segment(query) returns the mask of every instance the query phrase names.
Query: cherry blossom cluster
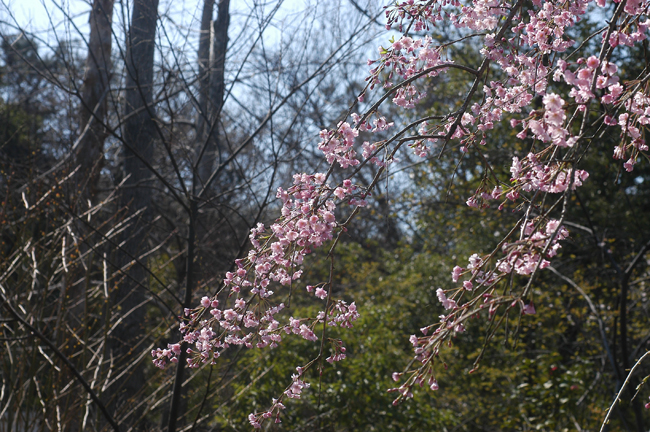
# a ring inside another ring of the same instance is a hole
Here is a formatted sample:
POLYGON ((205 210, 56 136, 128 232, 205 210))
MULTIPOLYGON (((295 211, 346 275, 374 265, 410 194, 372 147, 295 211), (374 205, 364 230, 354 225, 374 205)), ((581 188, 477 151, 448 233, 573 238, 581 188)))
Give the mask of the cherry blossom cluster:
MULTIPOLYGON (((308 340, 317 340, 312 326, 325 320, 325 311, 313 319, 291 319, 283 327, 275 317, 286 306, 282 303, 270 307, 268 300, 273 294, 272 285, 289 286, 301 277, 302 271, 298 269, 306 254, 330 240, 337 225, 333 211, 336 206, 334 199, 354 201, 359 205, 365 201, 354 196, 357 189, 348 179, 336 188, 326 185, 327 174, 296 174, 294 178, 294 185, 287 190, 279 188, 276 196, 283 202, 282 213, 283 217, 267 228, 261 223, 251 230, 250 240, 253 247, 249 252, 247 258, 236 260, 237 270, 226 274, 224 288, 229 289, 233 307, 221 307, 218 299, 204 297, 199 308, 184 311, 189 322, 181 325, 184 342, 195 345, 193 349, 188 347, 188 364, 198 367, 201 363, 213 361, 220 356, 220 352, 232 345, 256 346, 260 348, 268 346, 274 347, 281 341, 283 332, 297 334, 308 340)), ((152 351, 156 366, 163 367, 169 361, 176 362, 181 346, 175 344, 164 350, 159 349, 152 351)), ((356 306, 337 303, 335 321, 341 315, 349 326, 358 317, 356 306)), ((327 296, 327 292, 322 285, 316 288, 308 286, 307 291, 314 291, 316 297, 324 300, 327 296)))
POLYGON ((332 312, 328 318, 328 326, 339 326, 345 328, 353 328, 353 322, 357 320, 360 315, 357 311, 355 301, 348 305, 344 300, 338 300, 333 306, 332 312))
MULTIPOLYGON (((615 31, 611 32, 607 41, 609 45, 614 48, 619 45, 631 47, 637 43, 646 39, 646 33, 649 24, 647 20, 643 22, 636 21, 636 26, 627 26, 615 31)), ((648 2, 637 0, 629 0, 631 1, 626 1, 624 11, 629 15, 636 16, 647 15, 648 9, 648 2)), ((607 37, 604 34, 603 38, 607 37)))
POLYGON ((346 358, 346 349, 343 345, 343 342, 340 340, 331 340, 332 355, 325 360, 331 364, 342 360, 346 358))
POLYGON ((537 46, 540 53, 563 52, 573 45, 575 41, 564 38, 567 28, 572 27, 587 11, 589 0, 560 1, 544 2, 540 0, 536 0, 532 2, 540 8, 536 11, 529 11, 530 19, 527 23, 520 23, 513 31, 515 34, 521 32, 521 38, 523 43, 531 47, 537 46))
MULTIPOLYGON (((388 122, 384 116, 378 116, 371 122, 356 113, 352 113, 351 116, 354 122, 356 128, 360 131, 364 131, 373 133, 377 133, 387 131, 394 126, 394 122, 388 122)), ((388 160, 377 156, 378 151, 385 148, 385 141, 372 142, 366 141, 362 143, 362 158, 379 167, 385 167, 394 161, 392 160, 388 160)))
POLYGON ((438 21, 449 21, 459 28, 466 28, 476 31, 493 29, 497 25, 499 17, 507 15, 508 3, 495 0, 475 0, 464 5, 458 0, 427 1, 408 0, 400 2, 386 11, 387 23, 387 28, 391 28, 396 23, 400 32, 405 31, 404 21, 408 22, 407 26, 417 32, 434 27, 438 21))
MULTIPOLYGON (((411 335, 410 340, 414 349, 416 360, 422 365, 401 385, 388 391, 399 393, 393 403, 397 404, 404 399, 413 397, 412 389, 414 385, 422 386, 426 383, 432 390, 438 390, 438 383, 435 377, 434 365, 444 342, 451 343, 452 336, 465 332, 465 322, 478 317, 481 311, 486 310, 488 319, 493 319, 499 306, 505 306, 508 310, 518 306, 522 315, 531 315, 536 313, 533 303, 524 303, 522 299, 509 295, 501 295, 494 293, 498 283, 514 271, 520 275, 529 275, 538 269, 543 269, 549 265, 549 259, 556 255, 561 246, 559 242, 568 237, 568 231, 555 218, 544 223, 540 220, 528 221, 524 226, 521 239, 510 244, 505 242, 501 248, 505 256, 497 260, 492 270, 486 269, 491 257, 474 254, 469 258, 466 268, 455 266, 452 272, 452 282, 462 284, 459 288, 446 291, 441 288, 437 289, 436 294, 446 313, 440 316, 440 322, 421 329, 423 336, 411 335), (479 294, 472 296, 473 291, 479 294)), ((399 381, 403 373, 393 373, 393 380, 399 381)))
POLYGON ((152 357, 154 357, 154 365, 161 368, 164 368, 168 360, 175 363, 178 362, 177 356, 180 355, 181 348, 181 344, 168 344, 168 348, 164 349, 158 348, 152 351, 152 357))
MULTIPOLYGON (((512 243, 504 242, 501 249, 505 256, 497 260, 494 270, 488 272, 484 269, 489 257, 481 257, 477 254, 473 254, 469 259, 467 267, 455 266, 452 272, 452 281, 457 284, 464 276, 466 280, 462 281, 462 290, 473 291, 476 286, 492 286, 497 281, 514 271, 520 275, 530 275, 538 266, 542 269, 548 266, 549 262, 546 258, 551 258, 557 255, 558 251, 561 247, 560 241, 566 239, 569 233, 556 219, 551 219, 545 224, 535 220, 526 222, 523 227, 520 239, 512 243)), ((457 308, 457 303, 452 299, 448 299, 445 292, 440 289, 436 293, 445 310, 457 308)))
MULTIPOLYGON (((336 231, 346 229, 337 223, 334 213, 339 202, 358 207, 367 205, 368 189, 355 186, 349 178, 334 186, 328 184, 329 173, 307 174, 295 174, 293 184, 289 189, 278 188, 276 197, 282 202, 281 217, 268 227, 260 223, 249 232, 252 247, 245 258, 236 260, 236 270, 226 273, 222 290, 228 293, 228 301, 218 300, 218 295, 202 298, 199 306, 193 309, 186 309, 180 328, 189 367, 198 367, 204 363, 214 363, 223 351, 234 345, 250 348, 276 347, 288 333, 298 335, 306 340, 315 341, 319 339, 316 328, 318 324, 351 328, 359 316, 356 304, 329 298, 331 287, 327 282, 306 286, 306 291, 327 302, 326 308, 314 317, 300 318, 291 316, 285 323, 278 314, 286 308, 284 303, 273 303, 272 298, 280 287, 292 288, 302 276, 301 266, 305 256, 333 239, 336 231)), ((374 121, 353 114, 354 128, 348 122, 340 122, 335 129, 321 131, 321 141, 318 145, 330 165, 338 164, 343 170, 360 164, 355 147, 355 139, 360 131, 378 133, 387 131, 394 125, 375 113, 374 121)), ((284 396, 295 399, 308 384, 295 376, 293 383, 284 395, 273 402, 272 407, 263 413, 250 416, 252 426, 260 425, 266 419, 274 416, 278 422, 284 396)), ((169 362, 177 363, 181 354, 181 343, 169 345, 167 349, 154 349, 151 354, 157 367, 164 368, 169 362)), ((393 161, 377 157, 377 151, 382 148, 382 141, 363 145, 364 159, 383 167, 393 161)), ((346 350, 341 340, 330 340, 332 354, 324 360, 331 363, 345 359, 346 350)))
POLYGON ((509 274, 514 270, 518 275, 530 275, 536 270, 546 268, 550 263, 546 258, 551 258, 557 255, 558 251, 561 247, 560 241, 566 239, 569 234, 565 227, 560 225, 558 220, 552 219, 542 228, 535 229, 537 224, 533 221, 526 223, 523 230, 523 238, 513 243, 504 243, 502 249, 507 256, 497 261, 496 269, 499 273, 498 277, 509 274))
MULTIPOLYGON (((435 391, 439 389, 435 371, 435 364, 441 350, 445 346, 451 346, 453 337, 465 331, 465 322, 479 317, 482 311, 487 310, 489 319, 494 320, 498 308, 503 307, 510 310, 518 306, 522 315, 531 315, 537 313, 532 302, 525 304, 521 299, 517 299, 512 296, 494 295, 494 285, 480 295, 474 297, 461 307, 455 300, 447 298, 446 293, 441 289, 436 290, 438 297, 449 312, 445 315, 440 315, 440 323, 421 328, 422 336, 411 335, 409 339, 415 352, 415 361, 421 364, 410 372, 396 372, 392 374, 393 381, 398 382, 406 375, 407 379, 398 387, 389 389, 388 392, 396 392, 397 396, 392 405, 396 405, 405 399, 413 397, 413 386, 423 387, 426 383, 430 390, 435 391)), ((476 370, 476 366, 469 372, 472 373, 476 370)), ((447 368, 446 362, 442 367, 447 368)))
MULTIPOLYGON (((371 122, 362 119, 360 115, 356 113, 352 113, 351 116, 355 124, 355 128, 361 131, 369 131, 374 133, 381 131, 385 131, 389 129, 394 126, 394 122, 388 122, 385 117, 381 116, 377 117, 371 122)), ((364 159, 367 159, 367 156, 363 155, 364 159)))
POLYGON ((346 122, 341 122, 338 126, 337 130, 322 130, 320 133, 321 142, 318 144, 318 148, 323 152, 328 163, 331 164, 336 160, 342 168, 346 168, 357 165, 361 162, 356 158, 357 154, 353 147, 355 140, 359 132, 358 128, 353 128, 346 122))
MULTIPOLYGON (((619 125, 621 129, 621 143, 614 148, 614 159, 624 160, 629 159, 623 164, 626 171, 631 172, 638 160, 641 153, 648 151, 648 146, 643 137, 641 132, 646 125, 650 124, 650 99, 645 92, 637 91, 624 102, 623 106, 626 112, 620 114, 617 121, 608 116, 605 119, 605 123, 611 126, 619 125)), ((617 84, 614 90, 616 91, 616 97, 620 97, 622 90, 621 86, 617 84)), ((648 91, 647 87, 643 90, 648 91)))
POLYGON ((512 175, 511 181, 515 183, 525 192, 538 191, 553 193, 560 193, 566 191, 570 186, 572 191, 583 184, 581 183, 588 178, 589 174, 585 170, 572 169, 559 162, 543 163, 539 160, 537 155, 533 153, 529 153, 525 159, 521 160, 517 157, 513 157, 510 171, 512 175))
POLYGON ((301 367, 296 368, 297 373, 293 374, 291 383, 280 397, 272 400, 272 404, 269 409, 261 413, 251 413, 248 417, 249 423, 256 429, 261 429, 264 420, 275 417, 275 423, 281 423, 280 418, 281 411, 286 408, 282 401, 285 397, 292 399, 300 399, 303 391, 311 386, 302 379, 306 368, 301 367))
POLYGON ((599 59, 595 56, 591 56, 587 59, 580 58, 577 62, 578 68, 572 72, 568 67, 568 64, 562 60, 558 60, 558 69, 555 71, 553 79, 557 81, 563 80, 568 84, 572 86, 569 96, 573 98, 577 104, 580 104, 578 108, 583 111, 587 108, 585 104, 591 101, 595 97, 594 92, 594 78, 597 89, 609 88, 611 94, 603 97, 603 103, 610 103, 618 96, 620 87, 618 77, 615 75, 618 69, 616 65, 605 61, 601 66, 599 59))
MULTIPOLYGON (((407 36, 403 36, 387 48, 379 47, 380 58, 376 60, 368 60, 369 65, 378 64, 370 70, 370 75, 367 79, 371 89, 376 85, 383 82, 383 87, 388 88, 393 86, 392 78, 396 76, 404 80, 408 80, 426 71, 426 76, 433 77, 448 70, 443 66, 452 63, 441 58, 440 48, 435 46, 434 41, 426 35, 423 39, 413 39, 407 36), (387 78, 382 77, 388 72, 387 78)), ((409 109, 414 107, 427 93, 419 91, 415 85, 407 81, 406 85, 399 86, 393 94, 392 101, 398 106, 409 109)))
POLYGON ((544 143, 551 143, 558 147, 573 147, 577 140, 574 136, 569 137, 569 131, 565 128, 566 114, 564 108, 565 102, 561 97, 556 94, 546 94, 543 98, 544 110, 543 114, 534 112, 529 120, 523 121, 523 130, 516 136, 520 139, 525 139, 529 130, 534 137, 544 143))
POLYGON ((260 429, 262 425, 265 420, 270 418, 275 417, 275 423, 281 423, 280 417, 281 411, 286 408, 284 404, 278 399, 273 398, 271 407, 268 410, 261 413, 253 413, 249 414, 248 419, 249 423, 256 429, 260 429))
POLYGON ((387 22, 386 27, 389 31, 396 23, 400 32, 405 30, 403 25, 405 20, 413 25, 413 30, 417 32, 424 30, 429 30, 431 24, 440 21, 449 16, 443 14, 443 7, 449 4, 458 7, 462 4, 457 0, 441 2, 425 2, 409 0, 407 1, 398 2, 392 7, 387 9, 385 14, 387 22))

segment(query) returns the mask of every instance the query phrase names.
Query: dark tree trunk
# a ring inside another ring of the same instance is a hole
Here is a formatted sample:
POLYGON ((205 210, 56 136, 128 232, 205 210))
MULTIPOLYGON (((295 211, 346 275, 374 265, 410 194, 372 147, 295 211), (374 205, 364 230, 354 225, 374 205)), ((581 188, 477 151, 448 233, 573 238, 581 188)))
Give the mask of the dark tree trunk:
POLYGON ((210 82, 210 97, 213 107, 215 117, 220 114, 223 103, 225 88, 224 74, 225 70, 225 60, 228 42, 228 32, 230 20, 229 9, 230 0, 220 0, 218 7, 218 15, 217 19, 213 24, 213 37, 212 64, 210 82))
MULTIPOLYGON (((104 126, 106 120, 112 70, 111 54, 112 50, 112 34, 111 30, 114 0, 94 0, 89 18, 90 32, 83 80, 80 92, 81 100, 78 116, 79 120, 79 140, 74 150, 74 167, 77 171, 71 183, 70 195, 74 197, 73 204, 78 215, 86 210, 85 205, 92 206, 96 201, 99 180, 104 158, 104 144, 108 131, 104 126)), ((84 240, 79 245, 80 254, 87 255, 84 264, 78 262, 72 265, 64 283, 68 284, 65 295, 61 300, 60 314, 67 312, 62 318, 86 340, 88 327, 88 294, 93 266, 92 261, 92 253, 84 240)), ((67 429, 73 432, 82 429, 83 417, 73 418, 67 429)), ((82 224, 76 224, 75 228, 82 238, 88 239, 92 235, 89 229, 82 224)), ((84 368, 86 358, 83 354, 77 361, 80 371, 84 368)), ((71 401, 78 399, 79 394, 70 394, 71 401)), ((73 239, 67 235, 68 244, 73 244, 73 239)))
MULTIPOLYGON (((134 216, 122 237, 121 248, 118 252, 118 263, 125 271, 113 294, 113 304, 121 310, 122 320, 113 333, 111 344, 112 355, 121 360, 121 368, 126 367, 137 358, 144 346, 144 299, 148 276, 144 263, 137 260, 148 248, 147 237, 152 217, 151 205, 153 174, 150 168, 153 163, 155 137, 157 132, 153 102, 153 70, 158 0, 134 0, 131 23, 126 42, 126 71, 123 120, 123 152, 122 171, 125 179, 120 198, 120 207, 126 212, 126 216, 134 216)), ((145 383, 142 366, 135 366, 115 385, 113 407, 123 414, 143 389, 145 383)), ((133 426, 140 413, 136 412, 129 417, 121 420, 125 426, 133 426)), ((136 429, 143 429, 144 425, 136 425, 136 429)))
POLYGON ((207 114, 208 122, 199 136, 199 151, 204 153, 200 156, 199 167, 199 177, 204 182, 208 179, 220 154, 219 138, 220 116, 223 106, 225 91, 225 62, 228 40, 228 31, 230 18, 229 11, 230 0, 220 0, 218 4, 218 11, 217 20, 212 23, 211 34, 211 46, 209 64, 209 86, 205 87, 201 86, 201 98, 207 97, 207 114))
MULTIPOLYGON (((195 151, 197 172, 193 173, 189 204, 188 240, 185 274, 185 288, 183 308, 191 307, 193 294, 196 289, 197 275, 200 271, 196 258, 197 239, 203 239, 208 221, 199 221, 198 202, 197 197, 211 173, 219 146, 218 142, 219 136, 218 124, 224 96, 224 66, 228 40, 227 36, 229 21, 229 0, 219 0, 217 21, 212 22, 215 0, 204 0, 201 24, 201 32, 197 56, 199 92, 198 103, 197 136, 195 151)), ((178 360, 169 411, 167 417, 167 432, 174 432, 183 424, 185 407, 182 384, 184 379, 187 356, 184 345, 178 360)))
POLYGON ((205 0, 202 13, 200 34, 198 52, 197 51, 199 92, 198 101, 197 136, 197 158, 202 158, 203 145, 206 141, 208 134, 208 125, 210 121, 208 107, 208 102, 210 83, 211 56, 212 38, 212 17, 214 10, 214 4, 215 0, 205 0))
POLYGON ((90 14, 90 33, 88 45, 88 51, 81 93, 81 105, 79 114, 80 126, 80 139, 75 151, 75 162, 79 169, 76 183, 78 201, 83 203, 88 199, 92 199, 96 194, 100 172, 103 166, 103 147, 107 132, 104 126, 107 109, 107 103, 111 73, 111 67, 112 35, 111 30, 114 0, 95 0, 90 14))

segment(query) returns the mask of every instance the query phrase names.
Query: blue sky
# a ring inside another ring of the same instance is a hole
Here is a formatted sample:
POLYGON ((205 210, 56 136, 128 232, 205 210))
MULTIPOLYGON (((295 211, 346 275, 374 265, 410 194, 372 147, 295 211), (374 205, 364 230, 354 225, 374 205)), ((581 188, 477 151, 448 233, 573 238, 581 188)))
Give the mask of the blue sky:
POLYGON ((89 4, 81 0, 65 0, 56 2, 49 0, 44 1, 36 0, 1 0, 0 17, 3 22, 13 25, 17 23, 21 26, 29 30, 41 33, 50 30, 53 26, 60 31, 66 28, 66 14, 73 18, 75 25, 79 26, 82 31, 87 31, 88 13, 90 9, 89 4))

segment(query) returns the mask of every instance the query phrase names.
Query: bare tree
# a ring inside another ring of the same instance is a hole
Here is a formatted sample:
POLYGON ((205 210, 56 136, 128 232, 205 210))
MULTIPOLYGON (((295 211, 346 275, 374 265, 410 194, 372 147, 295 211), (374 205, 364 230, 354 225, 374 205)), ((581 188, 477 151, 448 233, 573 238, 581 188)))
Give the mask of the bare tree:
MULTIPOLYGON (((236 399, 229 384, 243 375, 236 354, 207 369, 187 371, 182 361, 173 374, 154 369, 149 361, 151 348, 172 340, 179 316, 229 270, 232 260, 246 253, 247 232, 273 208, 274 188, 298 166, 314 165, 312 132, 336 122, 350 98, 333 96, 326 88, 335 70, 349 67, 368 27, 367 18, 360 14, 349 27, 340 26, 341 38, 324 46, 311 29, 325 13, 338 13, 336 8, 315 1, 289 20, 282 0, 232 12, 229 0, 205 1, 198 20, 185 27, 157 1, 142 0, 114 5, 111 0, 95 0, 90 11, 90 31, 87 37, 64 6, 55 9, 78 37, 63 44, 66 60, 56 67, 44 53, 57 51, 50 39, 41 38, 41 47, 27 53, 5 35, 6 49, 34 78, 34 85, 65 102, 66 110, 51 110, 62 126, 48 133, 59 134, 51 146, 52 163, 31 167, 32 174, 11 179, 9 202, 18 206, 4 213, 3 237, 16 240, 3 252, 0 278, 4 343, 10 356, 2 356, 2 395, 0 399, 0 428, 87 430, 158 428, 184 431, 196 424, 214 422, 206 407, 222 397, 222 407, 236 399), (72 68, 86 64, 83 74, 72 68)), ((29 41, 40 38, 17 21, 6 20, 2 25, 29 41)), ((50 37, 64 39, 54 23, 50 37)))

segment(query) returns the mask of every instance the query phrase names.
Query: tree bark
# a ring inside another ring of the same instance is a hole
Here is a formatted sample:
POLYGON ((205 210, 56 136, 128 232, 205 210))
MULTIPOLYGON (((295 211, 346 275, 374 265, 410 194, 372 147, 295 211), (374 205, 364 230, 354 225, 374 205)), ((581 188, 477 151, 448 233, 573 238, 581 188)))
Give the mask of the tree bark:
POLYGON ((78 201, 84 202, 88 199, 92 199, 96 195, 98 182, 103 163, 103 147, 107 134, 104 124, 107 111, 107 103, 112 64, 111 60, 112 44, 112 35, 111 30, 114 0, 94 0, 90 16, 90 33, 88 45, 88 50, 83 81, 81 89, 81 104, 79 113, 80 135, 80 140, 75 152, 75 161, 79 169, 76 183, 78 201))
POLYGON ((209 99, 206 103, 206 113, 209 120, 199 135, 199 178, 204 182, 208 179, 214 166, 214 161, 218 159, 220 154, 219 137, 219 130, 220 116, 223 106, 225 91, 225 63, 228 41, 228 31, 230 19, 229 10, 230 0, 220 0, 218 4, 218 11, 217 20, 212 23, 211 30, 211 44, 209 64, 209 78, 207 87, 200 87, 200 97, 209 99))
POLYGON ((200 143, 204 142, 207 137, 207 129, 206 125, 209 123, 208 102, 210 83, 211 54, 212 38, 212 18, 215 0, 205 0, 202 13, 199 43, 197 55, 198 65, 198 82, 199 86, 197 132, 197 141, 199 144, 197 147, 197 154, 201 157, 199 153, 202 147, 200 143))
MULTIPOLYGON (((147 249, 147 235, 152 217, 151 204, 153 174, 148 167, 153 163, 155 137, 157 132, 153 99, 153 72, 158 0, 134 0, 132 17, 126 43, 126 71, 122 136, 123 140, 123 152, 122 169, 125 180, 120 197, 120 207, 129 216, 138 213, 124 232, 122 239, 122 250, 118 255, 118 262, 127 274, 117 285, 113 293, 113 304, 121 310, 123 316, 120 324, 114 331, 110 347, 115 358, 122 359, 121 367, 127 367, 139 354, 135 348, 144 336, 144 307, 145 293, 143 287, 147 285, 148 276, 144 264, 131 258, 141 256, 147 249)), ((145 382, 141 364, 131 369, 116 386, 113 407, 118 411, 127 407, 144 388, 145 382)), ((136 412, 128 418, 121 420, 127 426, 142 430, 146 426, 133 424, 140 415, 136 412)))
MULTIPOLYGON (((70 196, 74 197, 72 202, 77 214, 82 214, 86 209, 86 205, 92 207, 97 201, 98 186, 104 159, 104 143, 108 133, 104 126, 106 121, 112 69, 111 55, 112 51, 112 18, 115 0, 94 0, 89 18, 90 32, 83 80, 80 91, 80 105, 78 113, 79 125, 79 138, 73 154, 74 166, 77 170, 71 182, 70 196)), ((85 266, 78 262, 72 265, 64 283, 68 284, 65 297, 61 298, 61 306, 66 302, 66 307, 61 309, 59 319, 63 319, 86 340, 88 301, 92 265, 91 252, 87 257, 85 266)), ((73 432, 83 429, 83 417, 73 419, 67 428, 73 432)), ((87 239, 91 236, 89 228, 75 225, 76 229, 82 238, 87 239)), ((81 254, 86 255, 90 249, 88 243, 84 241, 78 245, 81 254)), ((82 372, 85 362, 83 358, 74 360, 82 372)), ((71 401, 78 399, 79 395, 70 394, 71 401)), ((118 424, 109 419, 111 425, 115 430, 118 424)), ((66 236, 67 240, 72 240, 70 236, 66 236)))

